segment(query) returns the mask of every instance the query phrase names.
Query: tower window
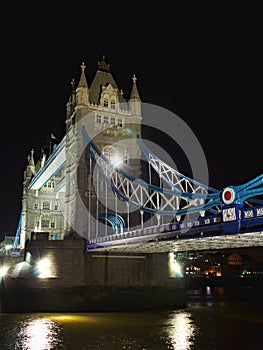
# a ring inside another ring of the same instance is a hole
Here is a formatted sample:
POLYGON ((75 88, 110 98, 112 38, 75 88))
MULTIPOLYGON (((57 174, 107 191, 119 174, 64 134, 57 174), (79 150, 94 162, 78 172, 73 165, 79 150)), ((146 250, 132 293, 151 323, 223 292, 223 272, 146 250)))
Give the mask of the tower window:
POLYGON ((51 222, 50 225, 51 228, 55 228, 55 222, 51 222))
POLYGON ((111 160, 115 153, 115 151, 114 147, 110 146, 106 146, 103 151, 103 153, 107 159, 111 160))
POLYGON ((123 125, 123 121, 120 117, 118 120, 118 124, 121 128, 123 125))
POLYGON ((108 105, 108 99, 104 99, 104 107, 106 107, 107 109, 108 105))
POLYGON ((101 115, 96 115, 96 123, 100 124, 101 122, 101 115))
POLYGON ((115 101, 113 100, 111 100, 111 109, 115 109, 115 101))
POLYGON ((50 202, 48 201, 44 201, 43 204, 43 208, 42 206, 43 210, 50 210, 50 202))
POLYGON ((104 116, 104 124, 108 124, 108 116, 104 116))
POLYGON ((49 225, 50 221, 46 219, 43 219, 41 222, 41 228, 49 228, 49 225))

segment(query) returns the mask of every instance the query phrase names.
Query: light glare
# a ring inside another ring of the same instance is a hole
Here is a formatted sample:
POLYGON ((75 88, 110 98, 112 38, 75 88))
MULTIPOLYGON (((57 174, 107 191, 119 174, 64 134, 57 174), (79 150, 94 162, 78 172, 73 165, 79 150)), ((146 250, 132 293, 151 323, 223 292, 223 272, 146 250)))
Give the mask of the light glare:
POLYGON ((111 164, 115 167, 121 166, 120 165, 122 162, 122 160, 120 156, 116 154, 117 155, 114 155, 111 159, 111 164))
POLYGON ((0 278, 4 277, 6 274, 9 268, 8 266, 2 266, 0 269, 0 278))
POLYGON ((49 259, 47 258, 45 258, 41 260, 37 263, 38 277, 39 278, 47 278, 52 277, 51 270, 51 263, 49 259))

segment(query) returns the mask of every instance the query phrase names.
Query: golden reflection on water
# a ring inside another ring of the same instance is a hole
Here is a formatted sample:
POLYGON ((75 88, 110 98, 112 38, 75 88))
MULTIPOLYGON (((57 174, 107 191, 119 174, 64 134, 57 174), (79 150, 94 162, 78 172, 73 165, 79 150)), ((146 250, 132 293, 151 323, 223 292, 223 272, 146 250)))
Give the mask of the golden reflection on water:
POLYGON ((183 311, 179 311, 171 314, 168 327, 166 327, 167 334, 166 335, 169 342, 169 349, 178 350, 190 350, 194 344, 194 341, 197 334, 198 329, 195 323, 191 319, 191 314, 187 312, 183 311))
POLYGON ((67 314, 64 314, 60 315, 55 315, 50 316, 50 320, 51 319, 54 321, 64 323, 90 323, 95 321, 94 318, 86 316, 87 315, 77 315, 73 314, 71 315, 67 314))
POLYGON ((195 344, 196 339, 198 335, 198 326, 193 322, 191 313, 184 310, 178 310, 167 314, 158 313, 148 314, 141 313, 119 314, 56 314, 29 315, 17 322, 11 333, 7 334, 6 344, 13 344, 12 348, 8 347, 5 349, 30 350, 89 349, 112 349, 117 350, 122 349, 159 350, 163 349, 176 350, 191 350, 195 344))
POLYGON ((49 318, 44 317, 42 318, 30 319, 25 322, 19 333, 18 340, 15 346, 15 349, 28 350, 46 350, 55 349, 58 342, 58 328, 54 321, 49 318))

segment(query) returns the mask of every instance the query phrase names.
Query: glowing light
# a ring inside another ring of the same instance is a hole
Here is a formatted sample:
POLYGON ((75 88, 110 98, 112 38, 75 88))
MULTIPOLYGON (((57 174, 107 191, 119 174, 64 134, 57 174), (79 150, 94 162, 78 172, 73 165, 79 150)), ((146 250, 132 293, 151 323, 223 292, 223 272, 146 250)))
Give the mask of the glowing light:
POLYGON ((174 272, 178 274, 178 273, 181 274, 181 267, 177 261, 174 261, 173 265, 174 271, 174 272))
POLYGON ((9 268, 9 266, 2 266, 0 269, 0 279, 6 275, 9 268))
POLYGON ((73 315, 62 314, 64 315, 56 315, 49 317, 53 320, 57 322, 66 323, 85 323, 89 322, 89 323, 95 320, 90 317, 78 315, 71 314, 73 315))
POLYGON ((54 277, 53 273, 52 272, 52 265, 50 259, 46 258, 41 259, 43 260, 38 261, 37 265, 38 277, 39 278, 47 278, 54 277))
POLYGON ((28 350, 44 350, 55 349, 59 342, 57 335, 58 331, 58 328, 54 321, 47 318, 36 319, 30 320, 25 324, 19 335, 20 340, 19 343, 19 349, 28 350))
POLYGON ((198 333, 198 329, 191 319, 191 314, 186 312, 175 312, 172 316, 167 326, 168 334, 171 344, 169 344, 169 349, 180 350, 191 350, 194 343, 194 339, 197 333, 198 333))
POLYGON ((122 162, 122 160, 120 156, 116 154, 116 155, 113 156, 110 161, 111 163, 114 167, 119 167, 122 162))
POLYGON ((16 264, 11 267, 9 272, 11 276, 16 277, 20 276, 21 275, 27 275, 31 273, 32 266, 28 263, 26 261, 22 261, 22 262, 16 264))
POLYGON ((169 273, 170 277, 181 277, 183 276, 182 269, 180 265, 175 259, 175 254, 173 253, 169 253, 168 258, 169 273))
POLYGON ((206 295, 211 295, 211 290, 210 286, 206 286, 206 295))

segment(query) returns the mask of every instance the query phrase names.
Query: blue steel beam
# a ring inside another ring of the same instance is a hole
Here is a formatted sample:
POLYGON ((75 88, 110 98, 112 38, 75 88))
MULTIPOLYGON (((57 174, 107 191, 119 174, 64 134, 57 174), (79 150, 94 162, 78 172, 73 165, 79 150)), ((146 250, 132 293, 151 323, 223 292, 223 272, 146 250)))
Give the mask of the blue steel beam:
POLYGON ((49 158, 42 169, 41 169, 36 173, 28 187, 28 189, 39 190, 63 167, 66 162, 65 145, 66 147, 65 136, 64 138, 60 143, 59 145, 49 158))

